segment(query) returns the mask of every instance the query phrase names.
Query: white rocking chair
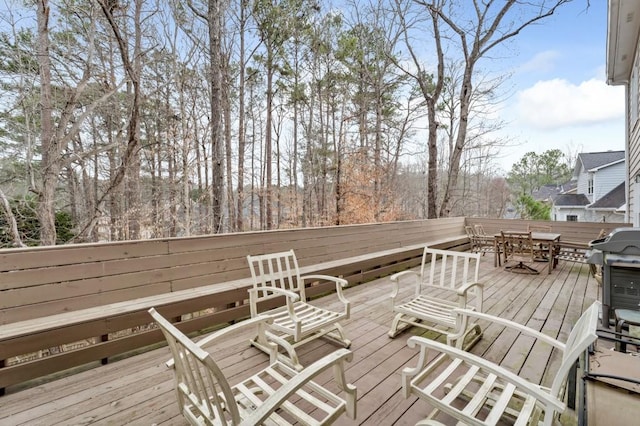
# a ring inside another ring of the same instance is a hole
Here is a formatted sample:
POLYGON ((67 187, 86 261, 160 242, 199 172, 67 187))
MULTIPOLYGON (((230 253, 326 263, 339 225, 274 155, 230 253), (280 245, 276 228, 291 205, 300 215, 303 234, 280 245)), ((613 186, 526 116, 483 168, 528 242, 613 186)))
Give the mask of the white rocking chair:
POLYGON ((277 347, 272 345, 270 365, 261 371, 231 387, 213 357, 201 347, 216 343, 246 327, 258 327, 260 334, 271 321, 270 317, 258 317, 222 329, 195 343, 152 308, 149 312, 163 332, 173 356, 167 365, 174 368, 176 392, 180 410, 191 425, 240 425, 251 426, 260 424, 275 425, 303 424, 310 425, 329 425, 344 413, 354 420, 356 416, 356 388, 346 382, 344 374, 344 362, 352 359, 352 353, 346 349, 340 349, 326 356, 299 372, 276 360, 277 347), (312 381, 315 376, 332 367, 339 388, 344 394, 344 398, 312 381))
POLYGON ((270 352, 269 342, 275 342, 285 350, 288 356, 278 355, 281 361, 302 370, 295 348, 317 338, 323 337, 346 348, 350 347, 351 342, 347 338, 339 321, 350 318, 350 303, 344 296, 342 290, 348 283, 345 279, 324 275, 313 275, 301 276, 294 250, 289 251, 255 256, 247 256, 253 281, 253 288, 249 289, 251 317, 256 317, 261 314, 267 314, 273 318, 273 322, 265 332, 266 338, 259 336, 251 341, 252 345, 268 353, 270 352), (344 307, 341 312, 321 308, 307 302, 304 283, 308 281, 329 281, 335 283, 337 297, 344 307), (284 304, 261 313, 261 305, 284 295, 284 304))
POLYGON ((507 327, 546 343, 562 353, 562 362, 549 389, 531 382, 494 363, 461 349, 459 340, 456 348, 420 337, 411 337, 407 343, 410 348, 420 347, 419 359, 416 368, 404 368, 402 375, 403 396, 414 395, 435 407, 423 424, 436 424, 436 417, 443 412, 466 425, 494 425, 501 419, 515 425, 551 425, 557 415, 564 411, 565 405, 562 398, 567 377, 572 366, 584 351, 597 339, 596 330, 601 303, 596 302, 581 315, 564 344, 531 328, 500 318, 468 310, 458 310, 465 324, 472 317, 476 320, 487 320, 507 327), (437 355, 429 361, 429 349, 436 351, 437 355))
MULTIPOLYGON (((425 247, 419 272, 411 270, 399 272, 391 276, 393 291, 391 295, 392 310, 396 314, 392 322, 389 336, 393 338, 409 326, 415 326, 446 335, 448 345, 453 345, 452 336, 459 330, 460 324, 454 310, 458 308, 472 309, 481 312, 483 301, 483 286, 478 280, 481 254, 433 249, 425 247), (412 296, 403 298, 399 297, 400 289, 400 281, 412 281, 415 288, 412 296), (436 261, 439 256, 440 262, 436 261)), ((482 338, 482 330, 478 324, 472 323, 465 331, 463 340, 471 336, 465 347, 469 348, 482 338)))

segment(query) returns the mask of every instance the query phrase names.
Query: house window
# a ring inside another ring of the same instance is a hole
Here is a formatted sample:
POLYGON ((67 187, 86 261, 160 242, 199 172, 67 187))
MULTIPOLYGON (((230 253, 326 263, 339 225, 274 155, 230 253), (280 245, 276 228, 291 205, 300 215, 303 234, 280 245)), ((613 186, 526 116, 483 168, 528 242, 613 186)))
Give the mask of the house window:
POLYGON ((589 178, 588 183, 588 194, 593 194, 593 178, 589 178))
POLYGON ((576 215, 567 215, 566 217, 566 221, 577 222, 578 220, 578 216, 576 215))

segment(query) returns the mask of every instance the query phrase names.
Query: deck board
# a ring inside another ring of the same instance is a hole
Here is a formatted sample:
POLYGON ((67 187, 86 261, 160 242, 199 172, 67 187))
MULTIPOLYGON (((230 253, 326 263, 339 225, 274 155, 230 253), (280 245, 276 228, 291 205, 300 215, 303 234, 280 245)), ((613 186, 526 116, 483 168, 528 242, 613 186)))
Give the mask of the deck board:
MULTIPOLYGON (((176 405, 172 374, 163 364, 169 357, 168 348, 163 347, 148 352, 23 390, 11 391, 0 399, 0 425, 40 424, 131 424, 186 425, 176 405)), ((351 302, 351 319, 344 324, 347 335, 352 340, 353 360, 347 364, 346 376, 358 389, 357 422, 342 416, 335 424, 342 425, 360 424, 364 425, 413 424, 429 413, 431 408, 414 397, 406 399, 401 395, 401 369, 416 362, 417 352, 405 346, 407 338, 422 331, 413 327, 391 340, 387 334, 393 316, 390 311, 391 282, 388 277, 347 289, 344 294, 351 302)), ((580 314, 598 295, 597 285, 584 265, 562 261, 550 276, 544 272, 545 264, 540 265, 541 274, 536 276, 515 274, 493 267, 493 256, 483 256, 480 270, 481 280, 485 284, 483 308, 486 312, 526 324, 563 341, 580 314)), ((551 379, 547 369, 557 367, 558 360, 546 345, 531 345, 531 340, 505 331, 502 327, 490 326, 484 329, 484 336, 472 351, 490 360, 498 362, 534 381, 549 384, 551 379)), ((264 367, 268 360, 264 354, 247 344, 252 331, 230 337, 225 347, 208 348, 220 361, 221 366, 233 382, 251 371, 264 367)), ((301 362, 306 365, 335 349, 330 343, 318 340, 301 347, 298 352, 301 362)), ((333 294, 316 301, 324 306, 339 307, 333 294)), ((332 388, 331 372, 325 372, 316 379, 332 388)))

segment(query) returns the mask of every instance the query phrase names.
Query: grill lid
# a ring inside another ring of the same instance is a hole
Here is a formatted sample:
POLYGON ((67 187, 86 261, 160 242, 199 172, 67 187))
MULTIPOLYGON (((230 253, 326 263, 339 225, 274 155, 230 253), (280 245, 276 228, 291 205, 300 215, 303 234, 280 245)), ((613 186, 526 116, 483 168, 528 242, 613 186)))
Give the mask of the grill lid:
POLYGON ((615 228, 607 237, 591 241, 589 244, 592 249, 605 252, 629 255, 636 255, 640 256, 640 228, 615 228))

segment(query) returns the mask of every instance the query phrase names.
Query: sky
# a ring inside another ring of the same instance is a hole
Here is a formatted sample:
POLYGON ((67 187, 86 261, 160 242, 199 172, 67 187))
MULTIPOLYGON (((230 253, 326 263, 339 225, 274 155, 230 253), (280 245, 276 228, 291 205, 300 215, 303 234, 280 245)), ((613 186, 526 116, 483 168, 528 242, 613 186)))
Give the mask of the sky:
POLYGON ((624 87, 607 85, 605 72, 606 56, 607 0, 577 0, 562 7, 552 16, 542 23, 525 29, 510 45, 513 56, 501 59, 513 73, 511 81, 515 93, 506 99, 499 114, 507 124, 500 133, 511 140, 510 146, 502 148, 498 161, 506 173, 526 153, 532 151, 539 154, 550 149, 559 149, 566 153, 592 152, 624 149, 624 87))

